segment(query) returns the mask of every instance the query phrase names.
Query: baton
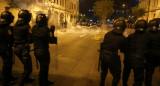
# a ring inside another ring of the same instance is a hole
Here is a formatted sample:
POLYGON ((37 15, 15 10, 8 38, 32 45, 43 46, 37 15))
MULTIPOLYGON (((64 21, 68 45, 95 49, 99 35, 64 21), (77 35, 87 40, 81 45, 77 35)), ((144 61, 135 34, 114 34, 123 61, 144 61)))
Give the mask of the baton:
MULTIPOLYGON (((13 53, 12 64, 15 64, 15 59, 16 55, 15 48, 12 48, 13 53)), ((15 45, 12 46, 15 47, 15 45)))
MULTIPOLYGON (((98 73, 100 70, 101 61, 99 60, 101 60, 100 57, 101 58, 99 54, 99 59, 98 66, 98 73)), ((100 50, 97 51, 100 52, 100 50)))
POLYGON ((100 56, 99 58, 98 69, 98 73, 100 70, 100 66, 101 62, 100 61, 100 56))
POLYGON ((50 31, 51 33, 50 34, 51 40, 50 38, 50 43, 55 44, 57 44, 57 37, 54 36, 55 28, 55 26, 51 26, 50 31))
POLYGON ((98 50, 99 54, 99 58, 98 67, 98 73, 100 71, 101 61, 101 54, 102 50, 101 52, 102 42, 100 45, 100 50, 98 50))
POLYGON ((38 70, 39 68, 38 63, 38 59, 36 57, 36 66, 38 70))
POLYGON ((13 63, 11 64, 15 64, 15 57, 16 55, 14 50, 13 55, 13 63))

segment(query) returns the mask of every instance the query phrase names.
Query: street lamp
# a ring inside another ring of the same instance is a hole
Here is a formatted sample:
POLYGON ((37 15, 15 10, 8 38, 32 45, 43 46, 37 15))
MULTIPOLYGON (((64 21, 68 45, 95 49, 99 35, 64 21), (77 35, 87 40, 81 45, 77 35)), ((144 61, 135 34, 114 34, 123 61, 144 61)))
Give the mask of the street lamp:
POLYGON ((54 2, 52 1, 51 3, 45 2, 45 6, 49 7, 49 8, 53 7, 52 8, 54 7, 54 2))
POLYGON ((123 15, 125 18, 125 8, 126 6, 123 2, 122 6, 123 10, 123 15))
POLYGON ((55 2, 51 2, 52 11, 53 11, 54 3, 55 2))
POLYGON ((53 8, 54 6, 54 2, 50 1, 52 2, 46 2, 44 3, 47 8, 46 10, 48 10, 48 18, 49 20, 52 15, 53 8))
POLYGON ((45 5, 47 6, 48 4, 46 1, 45 5))
POLYGON ((53 7, 54 6, 54 2, 51 2, 51 6, 53 7))
POLYGON ((150 0, 148 2, 148 12, 147 19, 147 23, 149 21, 149 17, 150 9, 150 2, 151 4, 150 0))
POLYGON ((124 4, 121 6, 124 8, 127 6, 124 4))
POLYGON ((67 6, 66 0, 65 1, 65 23, 64 21, 65 28, 67 28, 67 24, 66 17, 66 9, 67 11, 66 6, 67 8, 66 4, 67 6))
POLYGON ((124 11, 123 15, 124 13, 124 18, 125 16, 125 11, 127 13, 127 17, 128 17, 129 11, 130 11, 128 7, 124 2, 122 5, 122 7, 124 11))

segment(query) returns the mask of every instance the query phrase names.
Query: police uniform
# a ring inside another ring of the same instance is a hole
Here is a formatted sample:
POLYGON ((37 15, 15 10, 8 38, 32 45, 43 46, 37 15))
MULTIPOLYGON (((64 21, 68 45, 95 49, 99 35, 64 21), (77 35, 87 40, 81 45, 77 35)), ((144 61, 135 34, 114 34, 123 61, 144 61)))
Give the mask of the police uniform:
POLYGON ((32 65, 31 56, 29 55, 30 49, 29 44, 31 41, 31 39, 29 31, 30 27, 29 23, 31 18, 31 16, 29 12, 30 11, 25 10, 21 10, 18 15, 18 20, 14 26, 14 51, 15 53, 23 64, 24 66, 24 71, 20 79, 19 86, 23 86, 25 82, 30 82, 34 80, 28 77, 30 76, 30 75, 32 71, 32 65))
POLYGON ((121 74, 121 65, 120 56, 118 56, 118 49, 122 49, 123 43, 125 39, 124 35, 123 37, 123 32, 126 27, 126 25, 125 21, 121 20, 119 20, 115 22, 115 28, 110 32, 109 32, 105 35, 103 43, 101 45, 100 55, 101 63, 101 77, 100 86, 105 86, 105 82, 106 76, 108 72, 108 69, 110 69, 110 71, 113 77, 112 86, 118 86, 119 80, 120 82, 121 74))
POLYGON ((153 20, 152 19, 149 23, 149 26, 148 30, 147 35, 149 39, 149 46, 148 53, 146 55, 146 73, 145 82, 146 86, 152 86, 152 76, 154 72, 155 68, 156 67, 160 66, 160 32, 158 30, 159 25, 157 21, 153 20))
MULTIPOLYGON (((48 86, 48 84, 52 84, 52 83, 48 81, 48 75, 50 60, 49 46, 49 42, 51 42, 50 31, 48 27, 48 21, 47 17, 43 14, 38 14, 40 15, 37 15, 36 21, 36 25, 33 26, 32 31, 32 37, 34 45, 34 47, 35 53, 34 51, 37 60, 39 61, 40 65, 39 80, 39 86, 48 86)), ((53 32, 52 34, 54 34, 53 32)))
POLYGON ((134 75, 134 85, 132 86, 142 86, 142 84, 144 80, 144 64, 145 54, 147 50, 148 43, 148 39, 146 34, 145 31, 147 28, 147 22, 144 20, 140 20, 136 22, 135 29, 136 29, 135 33, 132 34, 128 36, 128 37, 125 42, 125 50, 124 57, 125 55, 124 62, 123 77, 122 76, 123 82, 123 86, 128 86, 127 83, 131 70, 132 69, 133 69, 134 75))
POLYGON ((3 76, 3 86, 9 86, 10 81, 14 80, 16 78, 12 76, 12 59, 13 53, 12 53, 13 37, 13 27, 9 25, 13 22, 14 18, 14 17, 11 12, 7 11, 3 11, 5 12, 2 12, 0 22, 0 41, 1 39, 0 44, 0 56, 2 57, 3 61, 2 78, 3 76))

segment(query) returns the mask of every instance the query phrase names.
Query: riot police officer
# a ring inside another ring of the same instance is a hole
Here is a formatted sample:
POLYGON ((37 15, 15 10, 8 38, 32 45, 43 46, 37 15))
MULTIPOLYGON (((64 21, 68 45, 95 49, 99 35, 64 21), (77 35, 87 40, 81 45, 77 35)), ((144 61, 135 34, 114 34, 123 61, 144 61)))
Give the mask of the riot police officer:
POLYGON ((12 58, 13 54, 12 53, 13 37, 13 27, 9 25, 13 22, 14 18, 14 17, 11 12, 7 11, 5 11, 1 13, 0 26, 0 56, 2 57, 3 61, 2 78, 3 76, 3 86, 9 86, 10 81, 16 80, 14 79, 16 78, 12 76, 12 58))
POLYGON ((134 75, 134 85, 132 86, 142 86, 142 84, 144 80, 144 64, 145 54, 147 50, 148 43, 148 39, 146 33, 147 26, 147 22, 144 20, 140 20, 136 22, 135 27, 135 33, 132 34, 127 37, 125 43, 125 49, 124 56, 125 54, 124 62, 123 77, 122 76, 123 82, 123 86, 128 86, 127 83, 131 70, 132 69, 133 69, 134 75))
POLYGON ((54 38, 53 33, 54 35, 54 29, 51 33, 48 27, 48 20, 45 14, 39 14, 38 16, 37 14, 36 21, 36 25, 33 26, 32 31, 32 37, 34 45, 36 59, 39 61, 40 65, 39 80, 39 86, 48 86, 49 84, 53 84, 53 82, 48 81, 48 75, 50 60, 49 46, 49 42, 52 43, 54 43, 52 39, 54 38))
POLYGON ((154 72, 155 68, 156 67, 160 66, 160 52, 159 54, 160 50, 160 32, 158 30, 159 25, 158 21, 154 20, 152 20, 150 21, 148 26, 149 26, 147 34, 149 38, 149 47, 148 51, 146 55, 146 73, 145 82, 146 86, 152 86, 152 76, 154 72))
POLYGON ((122 49, 121 50, 123 53, 123 48, 122 50, 124 39, 125 41, 125 37, 123 35, 123 31, 125 30, 126 26, 126 22, 123 20, 117 20, 114 24, 114 29, 106 34, 104 38, 104 40, 102 44, 101 45, 100 53, 101 67, 101 77, 100 86, 105 86, 105 82, 106 76, 108 72, 108 69, 110 69, 110 71, 113 77, 112 84, 112 86, 118 86, 119 80, 120 82, 121 74, 121 65, 120 56, 118 54, 118 49, 122 49))
POLYGON ((29 23, 31 19, 31 15, 28 10, 22 10, 20 11, 19 11, 18 15, 18 19, 15 25, 14 26, 14 49, 15 53, 21 61, 23 63, 24 67, 24 71, 20 79, 19 86, 23 86, 25 84, 23 83, 31 82, 34 80, 29 77, 32 71, 32 65, 31 56, 29 55, 30 49, 29 44, 31 41, 30 33, 29 31, 30 27, 29 23))

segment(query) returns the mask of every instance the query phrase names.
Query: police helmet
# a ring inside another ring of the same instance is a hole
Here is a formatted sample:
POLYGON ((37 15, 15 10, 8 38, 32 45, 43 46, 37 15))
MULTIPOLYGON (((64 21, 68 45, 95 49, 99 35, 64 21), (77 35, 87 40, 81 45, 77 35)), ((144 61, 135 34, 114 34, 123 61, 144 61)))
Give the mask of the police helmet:
POLYGON ((154 31, 158 30, 159 25, 158 21, 157 21, 153 19, 153 20, 150 21, 148 27, 149 25, 149 29, 150 31, 154 31))
POLYGON ((7 11, 5 11, 1 13, 1 19, 6 19, 10 25, 13 21, 14 19, 14 17, 11 12, 7 11))
POLYGON ((122 29, 120 30, 124 31, 126 27, 126 22, 123 20, 117 20, 116 22, 115 20, 114 27, 117 29, 122 29))
POLYGON ((39 14, 38 16, 37 14, 36 21, 37 24, 46 25, 48 24, 48 19, 45 14, 39 14))
POLYGON ((18 14, 18 18, 22 18, 23 19, 28 23, 30 22, 31 18, 31 13, 27 10, 20 10, 18 14))
POLYGON ((143 31, 142 32, 146 30, 147 28, 147 21, 145 20, 138 20, 135 25, 135 30, 139 31, 143 31))

